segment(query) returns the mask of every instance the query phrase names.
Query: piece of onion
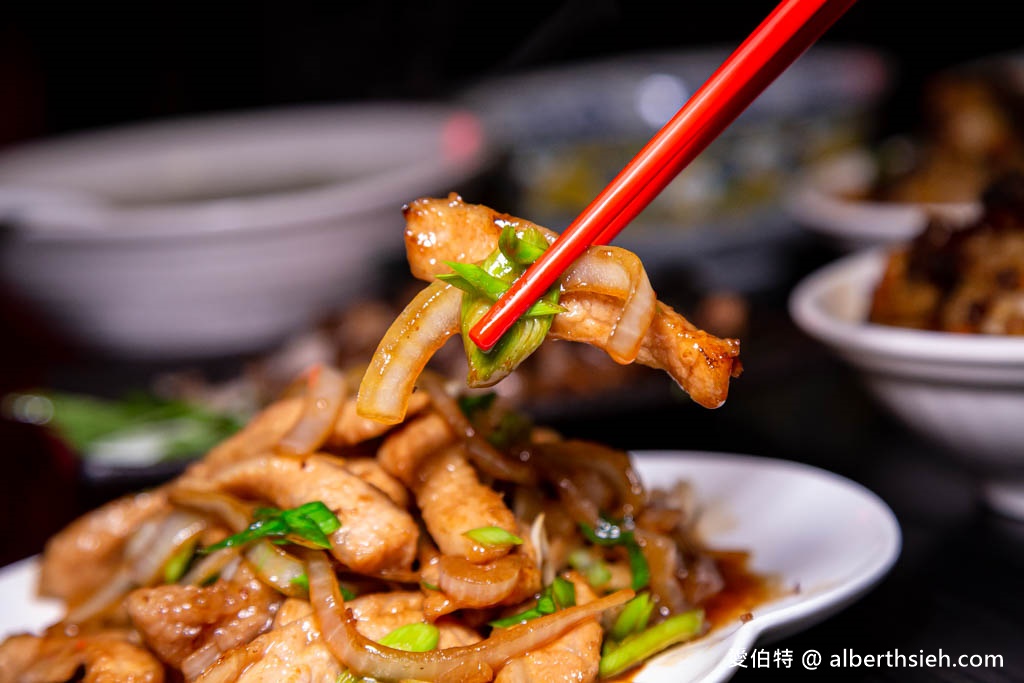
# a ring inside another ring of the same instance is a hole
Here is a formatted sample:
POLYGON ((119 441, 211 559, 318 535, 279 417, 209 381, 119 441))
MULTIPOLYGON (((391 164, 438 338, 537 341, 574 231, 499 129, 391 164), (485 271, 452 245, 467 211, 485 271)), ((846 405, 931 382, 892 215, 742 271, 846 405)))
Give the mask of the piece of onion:
POLYGON ((267 585, 290 597, 303 598, 308 596, 306 569, 303 562, 275 545, 266 539, 259 539, 250 545, 245 551, 244 555, 258 578, 267 585))
POLYGON ((362 635, 356 628, 355 619, 349 611, 341 612, 344 606, 333 571, 327 558, 320 553, 307 558, 307 568, 310 581, 310 599, 321 628, 321 635, 333 654, 357 674, 387 680, 405 679, 477 683, 490 680, 494 672, 509 660, 544 645, 585 620, 597 617, 605 610, 621 605, 634 597, 633 590, 623 590, 585 605, 574 606, 508 629, 496 629, 489 638, 471 645, 424 652, 407 652, 383 646, 362 635))
POLYGON ((137 587, 126 566, 122 567, 113 577, 90 595, 85 601, 70 609, 64 619, 64 623, 78 624, 102 613, 116 603, 129 592, 137 587))
POLYGON ((126 547, 126 559, 129 575, 136 584, 144 586, 157 582, 162 576, 163 568, 181 547, 197 538, 206 529, 206 521, 199 515, 189 511, 175 509, 161 520, 154 520, 141 527, 137 537, 131 539, 126 547))
POLYGON ((223 653, 217 644, 216 639, 211 639, 210 641, 187 657, 182 663, 181 670, 187 680, 192 681, 198 678, 205 671, 212 666, 219 660, 223 653))
POLYGON ((530 539, 537 556, 537 564, 540 569, 542 582, 545 586, 551 584, 556 576, 557 570, 552 560, 549 540, 545 525, 546 514, 541 511, 530 526, 530 539))
POLYGON ((223 574, 225 569, 230 563, 238 558, 241 549, 238 545, 220 549, 209 555, 204 556, 195 563, 183 577, 179 580, 179 584, 188 585, 205 585, 223 574))
POLYGON ((281 439, 277 448, 284 453, 292 455, 304 455, 312 453, 321 447, 332 433, 348 393, 346 378, 341 372, 327 365, 318 365, 310 370, 302 414, 299 419, 281 439))
POLYGON ((462 291, 437 280, 424 288, 406 307, 392 324, 379 344, 360 385, 357 400, 357 412, 361 416, 389 424, 397 424, 403 420, 416 380, 431 357, 451 336, 458 332, 462 291))
POLYGON ((202 491, 180 488, 173 488, 169 495, 170 501, 178 505, 214 515, 226 524, 234 534, 244 530, 250 525, 252 518, 252 506, 229 494, 215 491, 202 491))
POLYGON ((632 363, 637 357, 644 337, 654 318, 656 297, 640 258, 628 250, 610 246, 589 247, 562 275, 561 281, 563 292, 589 292, 613 297, 623 302, 621 313, 611 328, 604 349, 617 362, 623 364, 632 363))
POLYGON ((445 594, 458 603, 459 607, 480 608, 496 605, 510 595, 516 587, 523 564, 522 558, 517 555, 509 555, 482 565, 475 564, 461 557, 455 556, 441 556, 439 563, 438 585, 445 594))

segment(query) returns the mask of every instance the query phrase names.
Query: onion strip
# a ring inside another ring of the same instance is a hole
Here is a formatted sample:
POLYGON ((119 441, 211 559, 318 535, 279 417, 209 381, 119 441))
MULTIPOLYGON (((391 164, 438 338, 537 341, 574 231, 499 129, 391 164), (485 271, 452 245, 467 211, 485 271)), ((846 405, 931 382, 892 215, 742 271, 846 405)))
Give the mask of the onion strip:
POLYGON ((299 419, 281 439, 278 444, 278 449, 285 454, 300 456, 315 452, 324 444, 333 431, 348 393, 346 378, 341 372, 327 365, 317 365, 310 369, 303 410, 299 419))
POLYGON ((619 247, 603 246, 589 248, 563 273, 561 281, 563 292, 570 293, 576 291, 610 296, 623 301, 621 312, 612 326, 606 341, 602 346, 612 359, 621 364, 628 364, 636 360, 644 337, 654 318, 656 310, 656 297, 642 263, 637 255, 619 247))
POLYGON ((496 605, 509 596, 516 587, 523 567, 523 558, 517 555, 509 555, 483 565, 475 564, 464 558, 457 556, 442 556, 439 561, 438 585, 445 594, 459 604, 459 608, 481 608, 496 605))
POLYGON ((264 583, 289 597, 304 598, 308 596, 308 582, 305 565, 298 559, 276 546, 267 539, 260 539, 251 544, 245 551, 244 555, 257 577, 264 583))
POLYGON ((131 539, 126 549, 126 559, 129 577, 138 585, 145 586, 155 583, 161 578, 164 567, 181 547, 197 538, 206 529, 206 521, 200 516, 187 510, 174 510, 157 523, 150 522, 139 529, 136 537, 131 539))
POLYGON ((583 605, 570 607, 532 621, 527 625, 495 630, 489 638, 476 644, 424 652, 407 652, 386 647, 362 635, 355 627, 355 618, 344 606, 335 576, 328 560, 321 554, 308 557, 307 565, 310 582, 310 595, 315 614, 320 624, 322 637, 334 655, 357 674, 385 680, 418 680, 480 682, 488 680, 509 660, 548 643, 583 621, 597 617, 605 610, 621 605, 634 597, 634 591, 626 589, 583 605))
POLYGON ((451 336, 458 332, 462 291, 437 280, 424 288, 406 307, 392 324, 379 344, 360 385, 357 398, 357 414, 387 424, 397 424, 404 418, 409 399, 417 379, 431 357, 451 336))

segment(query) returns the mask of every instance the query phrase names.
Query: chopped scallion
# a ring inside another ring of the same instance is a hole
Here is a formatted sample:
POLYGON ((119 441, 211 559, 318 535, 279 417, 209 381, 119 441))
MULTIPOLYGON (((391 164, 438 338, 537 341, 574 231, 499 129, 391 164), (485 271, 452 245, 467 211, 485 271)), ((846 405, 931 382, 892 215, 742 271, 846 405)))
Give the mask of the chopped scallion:
POLYGON ((504 529, 494 526, 486 526, 473 529, 466 531, 463 535, 480 544, 486 546, 520 545, 524 541, 519 537, 504 529))
POLYGON ((687 641, 701 634, 704 629, 704 612, 698 609, 674 615, 643 631, 629 636, 601 657, 599 671, 602 678, 612 677, 641 663, 655 654, 673 645, 687 641))
POLYGON ((396 649, 411 652, 425 652, 433 650, 437 647, 439 640, 439 630, 435 625, 421 622, 403 625, 390 632, 379 641, 383 645, 396 649))

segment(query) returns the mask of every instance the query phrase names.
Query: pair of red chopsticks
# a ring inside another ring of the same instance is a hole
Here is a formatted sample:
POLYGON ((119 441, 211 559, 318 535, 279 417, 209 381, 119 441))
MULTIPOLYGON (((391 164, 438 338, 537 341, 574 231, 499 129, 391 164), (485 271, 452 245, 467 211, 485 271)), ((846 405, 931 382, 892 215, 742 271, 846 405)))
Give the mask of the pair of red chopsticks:
POLYGON ((784 0, 775 9, 597 197, 593 200, 548 249, 499 299, 470 332, 470 338, 482 349, 489 350, 511 326, 589 246, 608 243, 659 194, 665 186, 723 131, 765 88, 809 47, 853 4, 855 0, 784 0))

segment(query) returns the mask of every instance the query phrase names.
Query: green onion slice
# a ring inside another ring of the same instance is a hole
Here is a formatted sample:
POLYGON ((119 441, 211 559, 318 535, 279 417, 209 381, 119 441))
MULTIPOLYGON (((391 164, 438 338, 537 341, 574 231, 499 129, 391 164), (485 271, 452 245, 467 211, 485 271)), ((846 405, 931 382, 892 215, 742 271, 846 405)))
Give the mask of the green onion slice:
POLYGON ((701 634, 705 629, 704 611, 698 609, 674 615, 659 623, 643 631, 627 637, 601 657, 599 671, 602 678, 612 677, 637 665, 654 655, 673 645, 687 641, 701 634))
POLYGON ((396 649, 411 652, 425 652, 433 650, 437 647, 439 640, 439 630, 435 625, 427 623, 411 623, 399 627, 389 633, 380 640, 380 644, 396 649))
POLYGON ((473 529, 466 531, 463 535, 485 546, 494 546, 519 545, 523 543, 523 539, 502 528, 494 526, 486 526, 473 529))
POLYGON ((260 538, 269 538, 276 542, 289 542, 320 549, 329 549, 331 545, 328 536, 341 528, 341 523, 330 509, 321 501, 314 501, 289 510, 282 510, 266 507, 258 508, 253 512, 255 521, 245 530, 201 550, 201 554, 209 554, 222 548, 246 545, 260 538))

